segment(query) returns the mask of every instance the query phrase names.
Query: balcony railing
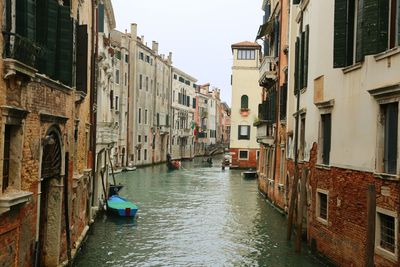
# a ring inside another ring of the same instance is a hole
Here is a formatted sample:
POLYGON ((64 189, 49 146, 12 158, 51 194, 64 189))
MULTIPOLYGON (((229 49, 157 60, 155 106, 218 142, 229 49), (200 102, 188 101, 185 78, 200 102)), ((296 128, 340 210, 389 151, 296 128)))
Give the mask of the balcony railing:
POLYGON ((274 57, 268 56, 264 57, 264 58, 260 67, 260 75, 259 84, 262 85, 266 85, 271 82, 275 81, 277 77, 276 63, 275 62, 274 57))
POLYGON ((4 53, 3 58, 10 58, 18 61, 30 67, 37 69, 37 64, 39 57, 41 57, 44 51, 40 46, 33 41, 27 38, 21 36, 17 34, 8 32, 3 32, 4 42, 4 53))

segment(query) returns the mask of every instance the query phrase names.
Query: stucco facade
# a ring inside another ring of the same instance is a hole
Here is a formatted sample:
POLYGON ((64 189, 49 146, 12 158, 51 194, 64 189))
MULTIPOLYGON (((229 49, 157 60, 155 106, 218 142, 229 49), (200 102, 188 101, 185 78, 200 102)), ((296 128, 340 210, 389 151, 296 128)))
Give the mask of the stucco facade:
POLYGON ((258 116, 258 105, 261 103, 260 94, 262 90, 258 83, 259 77, 259 69, 261 61, 261 48, 257 43, 249 42, 243 42, 232 45, 233 64, 232 69, 232 98, 231 121, 231 125, 230 146, 232 154, 232 167, 247 168, 256 168, 257 151, 259 150, 259 145, 256 138, 257 132, 257 128, 253 126, 258 116), (255 160, 248 161, 253 158, 255 160))

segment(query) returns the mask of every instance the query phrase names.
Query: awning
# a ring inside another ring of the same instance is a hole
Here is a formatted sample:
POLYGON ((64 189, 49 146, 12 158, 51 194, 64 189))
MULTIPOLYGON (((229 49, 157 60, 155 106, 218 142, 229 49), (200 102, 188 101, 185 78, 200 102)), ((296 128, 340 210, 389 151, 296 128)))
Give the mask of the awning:
POLYGON ((260 38, 265 36, 267 34, 271 33, 273 30, 274 25, 274 21, 273 20, 269 20, 269 21, 259 27, 259 28, 256 39, 260 39, 260 38))

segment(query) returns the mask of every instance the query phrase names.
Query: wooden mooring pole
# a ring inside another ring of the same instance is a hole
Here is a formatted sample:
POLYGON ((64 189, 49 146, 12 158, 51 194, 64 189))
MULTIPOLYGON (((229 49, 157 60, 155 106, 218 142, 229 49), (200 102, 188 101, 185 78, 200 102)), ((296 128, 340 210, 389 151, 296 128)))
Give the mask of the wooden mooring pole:
POLYGON ((367 240, 366 245, 365 266, 368 267, 374 267, 374 260, 375 234, 375 229, 376 225, 375 221, 376 207, 376 191, 375 186, 374 184, 370 184, 369 186, 368 184, 367 197, 367 240))

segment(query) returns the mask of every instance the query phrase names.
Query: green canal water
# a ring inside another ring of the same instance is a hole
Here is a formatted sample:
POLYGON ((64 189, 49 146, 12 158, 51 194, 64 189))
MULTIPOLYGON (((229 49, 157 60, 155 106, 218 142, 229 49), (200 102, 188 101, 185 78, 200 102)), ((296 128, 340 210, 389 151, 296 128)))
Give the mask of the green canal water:
POLYGON ((182 170, 169 172, 165 165, 143 168, 132 172, 122 173, 116 176, 117 181, 125 185, 120 194, 139 206, 138 218, 134 219, 122 218, 101 214, 97 219, 86 242, 75 261, 75 266, 234 266, 320 266, 323 265, 310 254, 305 246, 301 255, 294 253, 294 243, 286 242, 286 219, 267 203, 258 192, 256 180, 243 179, 239 171, 229 169, 222 171, 220 167, 220 159, 214 158, 214 167, 202 166, 201 159, 197 158, 192 162, 184 162, 182 170))

